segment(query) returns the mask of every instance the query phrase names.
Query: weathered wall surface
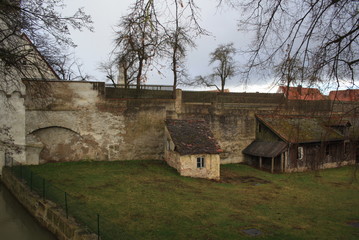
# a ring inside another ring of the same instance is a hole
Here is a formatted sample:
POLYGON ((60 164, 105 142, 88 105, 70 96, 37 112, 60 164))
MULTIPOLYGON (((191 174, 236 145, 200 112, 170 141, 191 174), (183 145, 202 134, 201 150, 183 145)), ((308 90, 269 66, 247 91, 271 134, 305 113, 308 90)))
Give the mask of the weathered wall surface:
POLYGON ((8 135, 4 134, 5 133, 0 134, 0 141, 9 142, 11 136, 13 140, 13 144, 15 144, 22 152, 19 153, 8 148, 6 146, 0 145, 0 172, 6 161, 10 161, 10 157, 11 158, 18 162, 25 162, 25 114, 24 99, 21 91, 17 91, 5 93, 4 91, 0 91, 0 131, 4 131, 5 128, 9 128, 8 135))
POLYGON ((88 233, 84 228, 77 224, 73 218, 67 218, 64 212, 52 202, 43 199, 35 193, 31 192, 29 188, 17 178, 13 176, 9 168, 4 168, 2 177, 2 181, 6 186, 24 207, 29 211, 31 215, 35 217, 41 225, 45 227, 57 236, 58 239, 63 240, 91 240, 97 239, 97 235, 88 233))
POLYGON ((166 118, 193 119, 205 119, 209 124, 213 133, 224 151, 221 155, 221 163, 236 163, 244 161, 242 150, 250 144, 255 138, 256 121, 255 114, 302 114, 321 115, 326 114, 332 111, 339 112, 347 111, 353 104, 333 104, 328 101, 311 102, 307 101, 295 101, 285 102, 281 94, 231 94, 223 95, 215 93, 185 92, 177 91, 177 99, 171 99, 149 98, 150 95, 157 96, 154 91, 144 90, 145 98, 141 98, 141 92, 135 95, 125 95, 129 98, 118 98, 116 91, 106 88, 103 83, 81 82, 50 82, 51 87, 47 98, 36 99, 28 93, 26 101, 26 142, 29 150, 27 162, 74 161, 83 159, 110 160, 154 159, 160 160, 164 158, 164 122, 166 118), (35 159, 38 153, 39 157, 35 159))
POLYGON ((247 105, 242 107, 237 105, 229 104, 230 105, 214 104, 186 103, 183 107, 183 111, 180 117, 185 118, 201 118, 206 120, 209 124, 214 135, 224 152, 220 154, 222 164, 231 163, 238 163, 244 161, 242 150, 250 144, 255 138, 255 131, 256 125, 255 114, 264 113, 271 113, 276 110, 279 104, 267 103, 269 104, 264 103, 255 105, 247 105))
MULTIPOLYGON (((152 100, 134 99, 130 100, 118 99, 109 99, 104 97, 101 86, 97 83, 81 82, 51 82, 51 95, 40 103, 32 101, 31 95, 27 97, 26 128, 27 144, 31 146, 43 146, 38 159, 40 163, 52 161, 74 161, 83 159, 110 160, 155 159, 162 159, 163 151, 163 127, 166 116, 174 111, 174 100, 152 100)), ((29 161, 37 162, 33 147, 29 161)))
POLYGON ((187 176, 200 178, 204 178, 218 180, 220 179, 220 158, 218 154, 204 154, 200 155, 190 155, 180 156, 180 165, 179 169, 177 169, 182 176, 187 176), (197 168, 197 158, 200 157, 204 157, 205 162, 205 166, 202 168, 197 168))

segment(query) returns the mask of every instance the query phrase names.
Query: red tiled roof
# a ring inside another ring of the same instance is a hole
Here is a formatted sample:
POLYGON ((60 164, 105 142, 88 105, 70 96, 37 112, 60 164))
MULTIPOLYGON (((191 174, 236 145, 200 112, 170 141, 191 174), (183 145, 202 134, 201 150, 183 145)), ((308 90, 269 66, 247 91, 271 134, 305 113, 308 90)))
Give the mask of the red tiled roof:
POLYGON ((166 126, 175 145, 175 149, 180 155, 201 154, 218 154, 222 151, 207 124, 204 120, 172 120, 168 119, 166 122, 166 126))
POLYGON ((330 92, 329 97, 330 100, 345 101, 359 101, 359 89, 346 89, 348 90, 344 90, 332 91, 330 92))
POLYGON ((279 86, 277 93, 283 93, 287 99, 294 100, 326 100, 326 97, 321 93, 319 89, 315 88, 304 88, 300 86, 296 87, 289 87, 289 91, 287 86, 279 86))

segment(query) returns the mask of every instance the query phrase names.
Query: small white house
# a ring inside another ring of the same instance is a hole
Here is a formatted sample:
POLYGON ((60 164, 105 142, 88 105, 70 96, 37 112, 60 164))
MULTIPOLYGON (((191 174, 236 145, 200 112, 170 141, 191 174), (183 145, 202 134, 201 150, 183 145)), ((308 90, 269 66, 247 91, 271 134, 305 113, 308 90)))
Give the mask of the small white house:
POLYGON ((169 165, 177 169, 178 172, 183 176, 212 179, 218 180, 220 177, 220 159, 219 154, 222 150, 215 139, 209 127, 204 120, 166 120, 164 159, 169 165))

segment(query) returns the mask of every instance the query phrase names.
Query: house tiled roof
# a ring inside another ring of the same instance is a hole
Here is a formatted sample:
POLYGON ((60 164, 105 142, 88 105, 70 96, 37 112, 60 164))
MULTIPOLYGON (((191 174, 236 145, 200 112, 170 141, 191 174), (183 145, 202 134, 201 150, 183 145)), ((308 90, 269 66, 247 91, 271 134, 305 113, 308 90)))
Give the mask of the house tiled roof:
POLYGON ((287 99, 292 100, 326 100, 326 97, 321 93, 319 89, 315 88, 305 88, 300 86, 296 87, 289 87, 289 90, 287 86, 280 86, 278 89, 277 93, 283 93, 287 99))
POLYGON ((203 120, 171 120, 167 119, 166 122, 166 126, 173 141, 175 145, 175 149, 180 155, 203 154, 216 154, 222 152, 220 147, 214 137, 206 122, 203 120))
POLYGON ((257 119, 265 125, 278 136, 285 141, 289 143, 302 143, 315 142, 328 141, 343 140, 344 136, 334 129, 326 125, 324 121, 319 118, 308 117, 304 116, 275 115, 257 115, 257 119))
POLYGON ((359 101, 359 89, 349 89, 345 90, 331 91, 329 94, 329 98, 330 100, 345 101, 359 101))

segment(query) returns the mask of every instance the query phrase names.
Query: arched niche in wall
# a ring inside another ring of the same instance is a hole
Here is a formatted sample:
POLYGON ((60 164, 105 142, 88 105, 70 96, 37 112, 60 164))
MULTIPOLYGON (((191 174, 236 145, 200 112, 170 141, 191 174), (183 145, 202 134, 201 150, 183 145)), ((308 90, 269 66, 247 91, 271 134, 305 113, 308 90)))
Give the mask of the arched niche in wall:
POLYGON ((57 126, 49 126, 51 127, 41 128, 36 130, 32 132, 28 135, 28 139, 34 139, 44 146, 39 154, 40 163, 53 162, 76 161, 82 160, 86 158, 90 158, 92 145, 91 141, 86 140, 78 133, 68 128, 57 126))

